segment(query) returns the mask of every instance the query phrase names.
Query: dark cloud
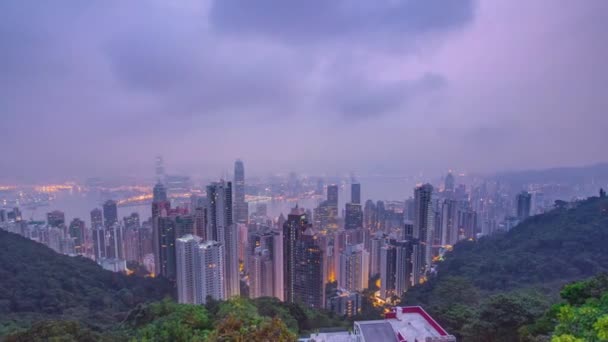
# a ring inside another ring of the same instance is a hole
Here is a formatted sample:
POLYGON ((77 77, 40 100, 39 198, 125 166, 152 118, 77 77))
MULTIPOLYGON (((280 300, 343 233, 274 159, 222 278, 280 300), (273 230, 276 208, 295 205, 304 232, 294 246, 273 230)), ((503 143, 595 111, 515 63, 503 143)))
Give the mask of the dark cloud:
POLYGON ((438 31, 445 31, 461 27, 473 20, 474 4, 473 0, 457 0, 453 1, 431 0, 420 1, 412 0, 401 0, 397 1, 385 0, 364 1, 360 0, 336 0, 332 1, 320 0, 296 1, 268 0, 251 1, 231 0, 215 0, 211 8, 210 15, 212 24, 219 31, 242 34, 260 34, 293 42, 306 41, 320 41, 340 39, 347 40, 354 36, 371 39, 370 36, 404 34, 419 34, 438 31))

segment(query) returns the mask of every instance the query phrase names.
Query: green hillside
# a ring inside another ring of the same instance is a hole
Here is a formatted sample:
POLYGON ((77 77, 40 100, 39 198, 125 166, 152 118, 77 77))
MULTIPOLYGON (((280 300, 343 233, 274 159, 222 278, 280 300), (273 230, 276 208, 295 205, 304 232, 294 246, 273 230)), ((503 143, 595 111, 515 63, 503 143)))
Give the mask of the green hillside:
POLYGON ((523 327, 535 323, 551 305, 559 300, 559 291, 564 284, 608 271, 608 199, 595 197, 579 202, 572 208, 561 207, 544 214, 531 217, 507 233, 499 234, 483 238, 476 242, 466 241, 457 244, 454 249, 437 268, 437 275, 424 285, 413 288, 402 298, 406 303, 423 305, 451 332, 468 341, 514 341, 527 330, 523 327))
POLYGON ((15 234, 0 230, 0 336, 21 327, 29 326, 33 322, 47 319, 78 320, 88 326, 101 331, 123 320, 131 310, 141 303, 158 300, 171 295, 173 291, 171 283, 161 279, 149 279, 116 273, 104 270, 94 262, 82 257, 71 257, 59 254, 44 245, 29 240, 15 234))

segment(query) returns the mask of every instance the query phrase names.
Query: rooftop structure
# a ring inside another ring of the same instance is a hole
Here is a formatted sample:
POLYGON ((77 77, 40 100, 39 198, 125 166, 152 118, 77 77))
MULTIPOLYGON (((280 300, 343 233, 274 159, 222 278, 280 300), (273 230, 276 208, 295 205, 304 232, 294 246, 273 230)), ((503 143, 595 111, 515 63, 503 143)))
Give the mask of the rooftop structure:
POLYGON ((380 320, 362 321, 354 321, 354 333, 342 332, 344 333, 323 333, 313 334, 308 341, 311 342, 362 342, 383 341, 406 342, 455 342, 456 338, 448 333, 422 308, 418 306, 411 306, 409 307, 395 307, 389 312, 385 314, 385 319, 380 320))

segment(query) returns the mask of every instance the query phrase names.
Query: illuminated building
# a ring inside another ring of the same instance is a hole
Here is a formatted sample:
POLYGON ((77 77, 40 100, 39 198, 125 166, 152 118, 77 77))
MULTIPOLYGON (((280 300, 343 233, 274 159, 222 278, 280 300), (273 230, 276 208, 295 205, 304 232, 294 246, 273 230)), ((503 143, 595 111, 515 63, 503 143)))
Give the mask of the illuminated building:
POLYGON ((226 288, 225 293, 228 297, 240 295, 240 283, 238 259, 238 236, 236 226, 233 222, 232 197, 232 183, 221 181, 213 183, 207 187, 208 222, 206 235, 208 240, 218 241, 222 244, 224 252, 224 272, 226 288))
POLYGON ((106 228, 111 226, 118 222, 117 204, 116 202, 112 200, 107 200, 103 205, 103 211, 104 225, 106 228))
POLYGON ((349 291, 362 291, 368 287, 369 273, 369 253, 364 248, 363 244, 350 245, 347 245, 345 249, 340 256, 340 277, 338 282, 338 286, 349 291))
POLYGON ((238 223, 247 223, 248 219, 248 205, 245 199, 245 174, 244 165, 241 160, 236 160, 234 167, 234 221, 238 223))

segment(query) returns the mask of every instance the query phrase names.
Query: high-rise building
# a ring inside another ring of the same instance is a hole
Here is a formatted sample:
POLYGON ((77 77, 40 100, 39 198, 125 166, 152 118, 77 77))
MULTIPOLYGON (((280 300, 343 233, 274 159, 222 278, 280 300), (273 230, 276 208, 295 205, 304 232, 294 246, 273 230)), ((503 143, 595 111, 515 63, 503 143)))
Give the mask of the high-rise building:
POLYGON ((237 228, 233 221, 232 198, 232 186, 231 182, 220 181, 207 186, 207 200, 208 210, 207 239, 220 242, 224 249, 224 272, 226 289, 225 293, 227 297, 238 296, 240 293, 240 283, 238 257, 238 240, 237 228))
POLYGON ((178 303, 189 304, 199 304, 197 301, 196 286, 195 282, 197 277, 197 274, 204 265, 199 265, 199 258, 198 254, 199 244, 201 241, 200 237, 190 235, 186 235, 176 240, 176 279, 178 299, 178 303))
POLYGON ((372 238, 370 242, 370 263, 369 272, 370 270, 369 276, 372 277, 381 274, 381 249, 385 244, 385 238, 376 236, 376 237, 372 238))
POLYGON ((426 269, 430 267, 432 260, 432 248, 434 224, 434 216, 435 214, 432 207, 432 198, 433 188, 429 183, 416 187, 414 199, 415 200, 414 221, 414 237, 420 241, 420 251, 424 265, 420 265, 426 269))
POLYGON ((103 205, 103 213, 104 223, 105 227, 109 227, 113 225, 118 222, 117 204, 116 202, 112 200, 107 200, 103 205))
POLYGON ((250 291, 250 298, 256 298, 265 296, 269 297, 274 295, 273 261, 271 255, 271 250, 266 249, 261 247, 257 247, 249 259, 250 291))
POLYGON ((351 203, 357 204, 361 204, 361 185, 358 183, 352 183, 351 186, 351 203))
POLYGON ((364 228, 365 228, 373 232, 375 232, 377 224, 376 210, 376 206, 372 200, 367 200, 365 204, 364 211, 364 228))
POLYGON ((47 224, 51 227, 55 227, 57 228, 65 225, 65 216, 64 212, 57 210, 47 213, 47 224))
POLYGON ((296 258, 296 249, 303 233, 310 226, 305 215, 294 213, 289 215, 287 220, 283 225, 283 272, 284 280, 283 284, 284 288, 284 301, 293 303, 296 301, 295 292, 296 264, 298 262, 296 258))
POLYGON ((386 210, 384 201, 377 201, 376 206, 376 227, 374 231, 380 231, 385 232, 386 224, 386 210))
POLYGON ((333 184, 335 185, 328 185, 327 190, 327 201, 329 205, 338 206, 338 185, 333 184))
POLYGON ((325 283, 323 253, 311 226, 309 226, 302 234, 300 240, 296 242, 295 269, 295 276, 293 284, 294 297, 294 301, 308 307, 316 309, 320 309, 325 307, 325 283))
POLYGON ((123 218, 124 226, 125 229, 138 229, 140 226, 140 218, 138 213, 135 212, 130 215, 123 218))
POLYGON ((453 175, 451 171, 450 171, 447 175, 445 179, 444 186, 444 191, 453 193, 455 189, 455 180, 453 175))
POLYGON ((117 222, 116 222, 109 226, 105 227, 106 239, 106 258, 115 259, 124 259, 124 247, 123 230, 123 226, 117 222))
POLYGON ((224 252, 221 244, 214 241, 209 241, 201 242, 201 238, 190 234, 176 240, 177 277, 178 301, 181 303, 196 304, 202 304, 206 303, 207 298, 210 297, 216 300, 226 299, 224 291, 223 258, 224 252))
POLYGON ((458 220, 457 201, 450 199, 445 199, 442 205, 441 212, 441 220, 440 243, 442 246, 449 245, 454 245, 458 241, 459 231, 458 220))
POLYGON ((395 295, 396 257, 396 248, 392 245, 388 244, 381 247, 381 260, 380 278, 381 282, 380 293, 380 297, 385 299, 389 298, 393 295, 395 295))
POLYGON ((358 229, 363 228, 363 213, 362 208, 360 204, 352 203, 347 203, 345 213, 345 229, 350 230, 358 229))
POLYGON ((523 191, 517 195, 517 217, 521 222, 530 216, 531 208, 531 195, 528 191, 523 191))
POLYGON ((164 183, 165 181, 165 171, 163 157, 159 155, 158 155, 155 160, 155 173, 157 180, 158 183, 164 183))
POLYGON ((404 240, 406 241, 392 241, 391 243, 395 248, 395 294, 400 297, 405 292, 413 285, 414 277, 415 256, 413 253, 413 245, 411 241, 404 240))
POLYGON ((71 222, 69 228, 69 233, 70 237, 74 240, 74 252, 77 254, 84 254, 85 252, 86 232, 85 225, 84 221, 77 218, 74 218, 71 222))
POLYGON ((340 278, 338 282, 338 286, 349 291, 362 291, 368 287, 369 273, 369 253, 364 248, 363 244, 358 244, 354 245, 348 245, 341 254, 340 259, 340 278))
POLYGON ((236 160, 234 167, 234 218, 235 222, 240 223, 247 223, 248 219, 248 205, 245 199, 245 174, 244 165, 241 160, 236 160))
POLYGON ((92 229, 96 229, 103 226, 103 221, 102 212, 100 209, 96 208, 91 211, 90 215, 91 219, 91 227, 92 229))
POLYGON ((175 221, 172 217, 164 216, 155 217, 154 237, 155 251, 155 264, 156 274, 164 277, 170 280, 175 280, 176 276, 176 255, 175 250, 176 234, 175 221))

